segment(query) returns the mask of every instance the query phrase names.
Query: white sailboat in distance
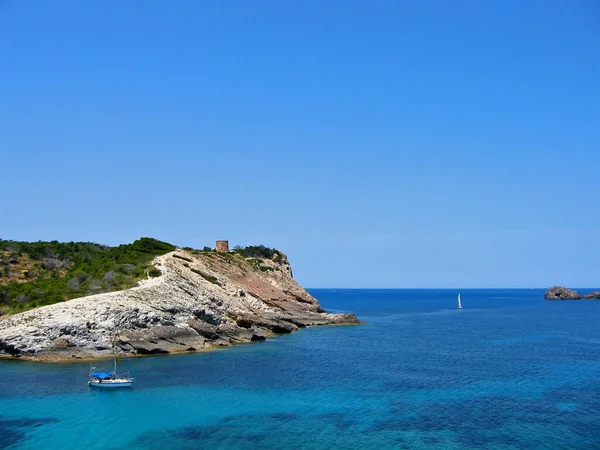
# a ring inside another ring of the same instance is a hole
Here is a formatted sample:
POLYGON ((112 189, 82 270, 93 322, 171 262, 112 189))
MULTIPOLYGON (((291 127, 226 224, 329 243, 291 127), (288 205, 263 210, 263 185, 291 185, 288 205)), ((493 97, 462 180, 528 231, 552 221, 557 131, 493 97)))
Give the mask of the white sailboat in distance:
POLYGON ((458 295, 458 309, 462 309, 461 298, 460 292, 458 295))

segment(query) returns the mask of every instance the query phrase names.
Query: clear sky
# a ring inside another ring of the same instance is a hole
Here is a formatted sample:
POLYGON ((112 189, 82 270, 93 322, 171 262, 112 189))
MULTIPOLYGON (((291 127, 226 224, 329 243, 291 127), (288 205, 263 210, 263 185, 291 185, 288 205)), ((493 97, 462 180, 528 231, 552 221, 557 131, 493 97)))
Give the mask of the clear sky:
POLYGON ((546 287, 553 284, 581 287, 600 287, 600 5, 596 0, 344 1, 20 1, 0 0, 0 169, 2 185, 0 239, 90 241, 116 246, 147 235, 181 246, 202 247, 226 238, 233 245, 263 244, 287 252, 298 281, 308 287, 546 287))

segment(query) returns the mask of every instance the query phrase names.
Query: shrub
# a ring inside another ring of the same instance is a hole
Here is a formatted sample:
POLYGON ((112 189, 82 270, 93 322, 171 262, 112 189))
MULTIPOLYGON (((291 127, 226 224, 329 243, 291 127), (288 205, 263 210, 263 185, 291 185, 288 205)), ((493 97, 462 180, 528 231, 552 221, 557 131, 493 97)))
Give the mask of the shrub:
POLYGON ((162 272, 158 269, 155 266, 148 271, 148 274, 151 278, 158 277, 162 275, 162 272))
POLYGON ((281 258, 280 252, 275 249, 266 247, 263 244, 258 246, 248 246, 244 248, 234 248, 234 252, 238 253, 247 258, 251 257, 256 258, 273 259, 277 257, 281 258))
POLYGON ((191 271, 199 275, 206 280, 212 283, 217 285, 222 286, 222 285, 218 280, 217 278, 211 275, 205 273, 199 270, 195 269, 192 268, 191 271))

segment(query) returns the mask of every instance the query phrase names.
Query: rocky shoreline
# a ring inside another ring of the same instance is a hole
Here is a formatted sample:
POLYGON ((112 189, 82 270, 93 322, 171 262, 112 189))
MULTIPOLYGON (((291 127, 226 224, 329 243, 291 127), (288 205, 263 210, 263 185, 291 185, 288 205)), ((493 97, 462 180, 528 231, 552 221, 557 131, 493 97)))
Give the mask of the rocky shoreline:
POLYGON ((129 356, 168 354, 203 351, 247 342, 262 341, 275 334, 289 333, 310 325, 362 324, 353 314, 329 314, 324 311, 319 302, 293 279, 291 268, 284 254, 278 260, 249 258, 233 253, 208 252, 196 254, 179 249, 156 258, 152 263, 161 272, 160 276, 141 281, 138 286, 127 290, 88 296, 42 307, 10 316, 0 317, 0 357, 50 362, 110 358, 115 335, 118 348, 129 356))
POLYGON ((553 286, 546 291, 545 296, 545 300, 589 300, 600 299, 600 291, 596 291, 591 293, 582 295, 576 290, 572 290, 562 286, 553 286))

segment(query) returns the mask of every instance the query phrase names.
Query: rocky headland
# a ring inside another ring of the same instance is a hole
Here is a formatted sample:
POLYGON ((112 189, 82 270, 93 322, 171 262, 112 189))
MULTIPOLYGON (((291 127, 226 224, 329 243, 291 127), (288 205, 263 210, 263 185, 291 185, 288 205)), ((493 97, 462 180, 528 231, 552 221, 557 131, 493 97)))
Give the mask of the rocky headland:
POLYGON ((546 291, 545 296, 545 300, 571 300, 600 299, 600 291, 596 291, 591 293, 582 295, 576 290, 572 290, 562 286, 553 286, 546 291))
POLYGON ((293 279, 291 268, 285 255, 279 252, 274 259, 248 258, 236 252, 194 252, 178 249, 155 258, 152 265, 161 272, 159 276, 142 280, 137 286, 127 290, 91 295, 37 308, 25 312, 0 317, 0 356, 38 361, 60 361, 78 359, 94 359, 111 357, 115 339, 120 350, 132 355, 167 354, 200 351, 247 342, 264 340, 274 334, 289 333, 306 326, 362 323, 352 314, 329 314, 324 311, 319 302, 293 279))

